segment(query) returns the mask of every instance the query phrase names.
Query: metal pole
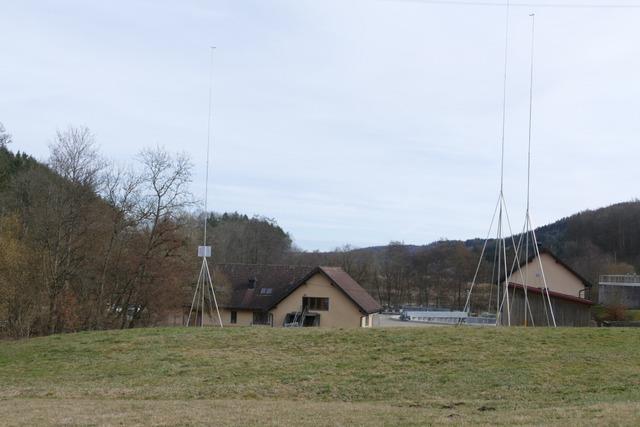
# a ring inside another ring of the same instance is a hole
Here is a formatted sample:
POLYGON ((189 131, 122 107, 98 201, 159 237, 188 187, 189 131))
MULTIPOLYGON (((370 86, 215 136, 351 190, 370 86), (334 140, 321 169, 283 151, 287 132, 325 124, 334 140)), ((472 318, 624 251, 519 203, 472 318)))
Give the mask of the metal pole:
POLYGON ((205 184, 204 213, 204 229, 203 246, 207 246, 207 242, 208 204, 208 192, 209 174, 210 156, 211 134, 212 110, 212 97, 213 75, 213 63, 215 46, 210 47, 210 65, 209 84, 208 107, 207 134, 207 148, 206 161, 205 184))
POLYGON ((551 301, 548 287, 546 278, 542 264, 536 235, 534 225, 533 226, 530 216, 529 219, 530 225, 532 229, 532 237, 533 235, 535 249, 539 263, 539 265, 542 275, 544 287, 548 302, 553 325, 555 327, 557 326, 555 317, 551 301))
MULTIPOLYGON (((201 289, 202 289, 201 310, 201 327, 204 327, 205 307, 205 290, 206 292, 205 283, 205 278, 203 278, 203 283, 201 289)), ((202 269, 205 270, 207 266, 206 265, 206 257, 203 257, 203 260, 202 269)))
MULTIPOLYGON (((527 262, 525 266, 524 281, 525 313, 525 326, 527 326, 527 318, 526 314, 528 302, 527 285, 528 277, 528 261, 529 230, 530 220, 529 222, 530 205, 530 186, 531 164, 531 151, 532 129, 532 117, 533 95, 534 52, 535 26, 535 12, 528 15, 532 18, 531 35, 530 64, 530 79, 529 102, 528 140, 527 173, 526 217, 525 220, 525 224, 527 225, 526 234, 525 262, 527 262)), ((530 313, 532 322, 534 322, 533 313, 530 313)))
POLYGON ((495 219, 498 207, 497 203, 492 216, 492 217, 488 233, 486 238, 480 255, 480 259, 475 271, 471 286, 467 295, 464 311, 470 311, 470 300, 471 294, 474 288, 479 272, 487 245, 495 219))
MULTIPOLYGON (((201 277, 203 276, 203 272, 202 268, 201 268, 197 282, 197 283, 193 298, 188 317, 186 326, 190 326, 190 321, 191 315, 195 306, 197 310, 196 301, 197 297, 199 288, 201 281, 201 277)), ((193 323, 197 324, 197 317, 196 315, 196 321, 193 323)))
POLYGON ((502 108, 502 122, 501 145, 501 160, 500 183, 500 194, 503 195, 504 169, 504 154, 505 140, 506 118, 506 104, 507 82, 507 76, 509 37, 509 23, 510 1, 506 0, 505 24, 505 34, 504 57, 503 91, 502 108))
MULTIPOLYGON (((208 277, 210 287, 212 294, 213 299, 215 306, 216 311, 219 322, 221 328, 223 328, 223 324, 221 318, 218 305, 217 300, 213 286, 213 282, 207 263, 207 269, 206 269, 208 277)), ((205 262, 206 264, 206 259, 205 262)))

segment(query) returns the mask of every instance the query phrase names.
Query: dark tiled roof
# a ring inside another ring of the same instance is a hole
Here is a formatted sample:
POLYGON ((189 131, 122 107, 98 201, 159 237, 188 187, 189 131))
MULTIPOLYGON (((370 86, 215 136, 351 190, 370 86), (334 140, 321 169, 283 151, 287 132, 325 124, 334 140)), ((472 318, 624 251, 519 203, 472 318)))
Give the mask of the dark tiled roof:
POLYGON ((349 298, 361 308, 365 313, 369 314, 379 312, 381 308, 380 304, 346 272, 340 268, 336 267, 319 267, 333 283, 345 292, 349 298))
POLYGON ((223 264, 219 264, 214 267, 215 280, 222 289, 221 296, 221 306, 230 309, 261 310, 265 311, 270 310, 292 293, 296 289, 315 275, 319 273, 327 277, 332 284, 343 292, 363 313, 370 314, 380 311, 381 307, 369 293, 341 268, 335 267, 318 267, 314 268, 297 266, 275 265, 223 264), (250 287, 250 282, 255 279, 254 289, 250 287))
POLYGON ((221 297, 221 306, 232 309, 268 310, 298 285, 298 281, 310 271, 311 267, 299 266, 275 265, 227 264, 216 264, 214 270, 216 284, 222 288, 221 297), (249 288, 251 280, 255 280, 254 289, 249 288))

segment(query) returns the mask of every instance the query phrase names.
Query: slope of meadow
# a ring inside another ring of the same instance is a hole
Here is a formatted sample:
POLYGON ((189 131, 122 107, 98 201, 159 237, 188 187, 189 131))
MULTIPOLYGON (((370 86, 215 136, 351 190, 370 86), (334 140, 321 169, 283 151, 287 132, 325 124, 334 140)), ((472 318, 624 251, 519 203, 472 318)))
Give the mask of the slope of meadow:
POLYGON ((432 423, 540 424, 640 424, 640 330, 628 329, 413 328, 358 330, 241 328, 215 329, 166 328, 82 333, 0 342, 0 420, 11 425, 56 424, 244 424, 360 425, 364 424, 421 425, 432 423))

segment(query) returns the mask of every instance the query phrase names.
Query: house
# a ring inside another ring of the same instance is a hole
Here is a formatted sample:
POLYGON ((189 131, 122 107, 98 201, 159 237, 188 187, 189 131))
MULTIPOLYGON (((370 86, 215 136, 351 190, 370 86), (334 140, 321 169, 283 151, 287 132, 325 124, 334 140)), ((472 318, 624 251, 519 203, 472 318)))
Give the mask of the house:
MULTIPOLYGON (((348 327, 372 327, 374 315, 380 311, 381 307, 373 297, 347 273, 338 267, 306 267, 278 265, 219 264, 213 268, 214 282, 219 299, 220 313, 223 325, 260 325, 276 327, 291 326, 348 327)), ((217 316, 205 313, 205 324, 218 324, 217 316)), ((197 317, 192 317, 192 322, 200 320, 199 312, 197 317)))
MULTIPOLYGON (((589 326, 591 318, 590 309, 593 304, 589 299, 592 284, 546 248, 539 248, 540 257, 534 255, 521 262, 520 269, 515 271, 507 280, 509 285, 510 315, 511 325, 530 325, 545 326, 553 323, 551 314, 548 309, 548 301, 550 300, 557 326, 589 326), (525 311, 525 292, 532 313, 525 311), (543 270, 548 292, 544 290, 543 270)), ((507 324, 509 320, 504 305, 500 318, 502 324, 507 324)))

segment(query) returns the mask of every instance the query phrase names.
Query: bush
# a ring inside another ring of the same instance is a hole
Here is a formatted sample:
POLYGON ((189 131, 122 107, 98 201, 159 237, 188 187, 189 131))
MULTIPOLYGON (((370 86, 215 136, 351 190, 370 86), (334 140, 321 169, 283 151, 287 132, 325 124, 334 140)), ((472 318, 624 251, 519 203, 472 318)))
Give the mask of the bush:
POLYGON ((603 320, 614 321, 623 321, 627 320, 627 307, 621 304, 615 304, 613 305, 605 306, 603 320))

